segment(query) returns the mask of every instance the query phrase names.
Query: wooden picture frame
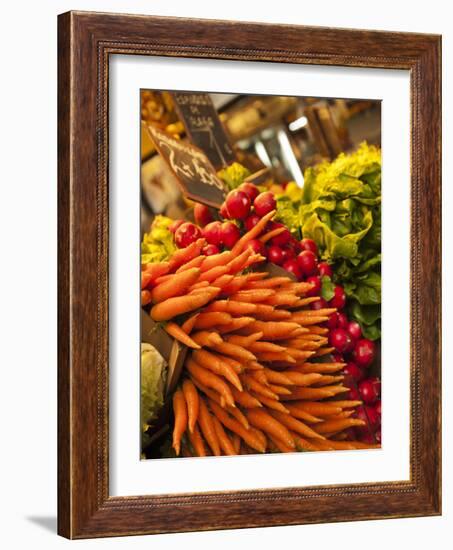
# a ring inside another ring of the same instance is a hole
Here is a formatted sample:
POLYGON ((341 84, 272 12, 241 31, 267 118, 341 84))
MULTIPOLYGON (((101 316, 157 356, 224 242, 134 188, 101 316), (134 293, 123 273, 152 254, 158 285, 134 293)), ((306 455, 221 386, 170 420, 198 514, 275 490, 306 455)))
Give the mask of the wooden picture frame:
POLYGON ((58 355, 58 533, 69 538, 78 538, 235 528, 437 515, 441 513, 441 337, 440 326, 441 288, 441 38, 435 35, 217 21, 95 13, 71 12, 58 16, 59 67, 58 138, 58 232, 58 314, 59 332, 58 355), (122 497, 109 497, 108 444, 109 439, 108 244, 108 116, 109 58, 111 54, 204 58, 410 70, 411 120, 411 282, 410 370, 411 406, 410 481, 193 494, 122 497))

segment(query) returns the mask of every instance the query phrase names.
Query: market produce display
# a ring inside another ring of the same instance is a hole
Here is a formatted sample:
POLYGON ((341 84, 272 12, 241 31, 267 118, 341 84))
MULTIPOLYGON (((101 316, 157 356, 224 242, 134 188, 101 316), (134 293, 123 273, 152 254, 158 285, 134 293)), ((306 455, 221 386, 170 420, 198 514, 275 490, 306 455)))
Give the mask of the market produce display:
MULTIPOLYGON (((236 163, 224 171, 230 190, 219 213, 201 204, 194 205, 193 222, 157 216, 142 244, 142 306, 169 335, 189 348, 178 384, 170 399, 171 451, 167 450, 163 456, 195 456, 273 452, 315 451, 370 448, 380 444, 380 379, 368 373, 376 364, 378 347, 377 316, 368 324, 357 318, 357 303, 363 316, 368 304, 361 304, 362 289, 378 271, 380 256, 371 239, 380 226, 377 196, 378 179, 377 152, 363 146, 354 162, 343 160, 342 169, 325 167, 307 178, 308 190, 293 200, 290 196, 295 190, 277 194, 243 181, 249 174, 236 163), (347 225, 347 215, 341 216, 342 209, 349 212, 355 230, 362 224, 362 235, 349 239, 340 230, 340 218, 347 225), (330 181, 335 177, 344 179, 344 172, 356 165, 357 170, 346 178, 349 185, 340 190, 330 181), (353 242, 349 258, 338 254, 344 247, 329 235, 334 231, 340 241, 353 242), (308 202, 309 192, 317 206, 308 202)), ((146 426, 152 426, 153 419, 148 417, 146 426)), ((380 292, 375 304, 379 310, 380 292)))

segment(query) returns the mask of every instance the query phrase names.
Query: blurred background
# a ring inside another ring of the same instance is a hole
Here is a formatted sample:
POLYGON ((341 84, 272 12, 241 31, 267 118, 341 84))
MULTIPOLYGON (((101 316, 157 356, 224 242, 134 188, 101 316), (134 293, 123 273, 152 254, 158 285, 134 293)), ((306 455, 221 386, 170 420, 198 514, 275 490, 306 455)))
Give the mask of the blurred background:
MULTIPOLYGON (((339 153, 354 151, 363 140, 372 145, 381 146, 381 101, 280 96, 219 94, 194 94, 207 96, 218 117, 199 118, 195 122, 200 126, 220 123, 232 149, 232 156, 252 173, 260 172, 259 182, 266 180, 267 185, 284 185, 289 181, 294 181, 298 186, 303 187, 305 169, 324 160, 333 160, 339 153)), ((142 127, 141 144, 142 229, 146 231, 155 214, 164 214, 177 219, 187 207, 187 201, 182 197, 180 188, 175 177, 155 148, 147 132, 142 127)), ((155 125, 178 139, 200 145, 200 141, 186 134, 183 107, 174 100, 179 96, 183 97, 188 94, 165 91, 141 90, 141 122, 155 125)), ((211 155, 202 147, 217 170, 229 164, 228 159, 211 155)))

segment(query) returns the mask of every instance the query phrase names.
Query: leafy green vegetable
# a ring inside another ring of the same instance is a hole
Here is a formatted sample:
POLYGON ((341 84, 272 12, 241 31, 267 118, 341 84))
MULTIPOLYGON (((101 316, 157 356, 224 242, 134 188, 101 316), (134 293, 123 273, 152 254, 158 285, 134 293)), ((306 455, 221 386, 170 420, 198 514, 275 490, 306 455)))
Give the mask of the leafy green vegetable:
POLYGON ((232 190, 236 188, 244 182, 246 178, 250 175, 250 171, 245 167, 239 163, 235 162, 229 166, 219 171, 218 175, 228 188, 228 190, 232 190))
POLYGON ((167 366, 163 358, 153 346, 146 343, 141 343, 141 422, 143 433, 147 429, 150 424, 155 420, 163 404, 164 398, 164 390, 167 371, 167 366))
POLYGON ((176 247, 174 243, 173 235, 168 228, 172 224, 173 220, 162 215, 157 215, 152 224, 150 231, 144 235, 141 247, 141 261, 143 264, 159 262, 167 260, 175 251, 176 247))
POLYGON ((334 296, 335 292, 334 293, 335 286, 330 277, 328 276, 323 276, 321 279, 321 295, 323 299, 327 301, 331 300, 334 296))
MULTIPOLYGON (((334 275, 334 282, 343 286, 351 305, 351 316, 357 320, 368 337, 375 339, 380 335, 381 276, 380 272, 381 252, 381 154, 378 148, 363 143, 353 154, 341 154, 332 162, 325 162, 306 170, 304 176, 304 186, 302 190, 287 187, 284 194, 277 197, 278 218, 287 225, 293 234, 313 239, 317 244, 320 257, 333 265, 334 275), (360 319, 360 312, 354 307, 355 303, 362 308, 377 306, 379 313, 372 322, 366 323, 360 319)), ((323 282, 322 295, 330 295, 330 287, 323 282)))

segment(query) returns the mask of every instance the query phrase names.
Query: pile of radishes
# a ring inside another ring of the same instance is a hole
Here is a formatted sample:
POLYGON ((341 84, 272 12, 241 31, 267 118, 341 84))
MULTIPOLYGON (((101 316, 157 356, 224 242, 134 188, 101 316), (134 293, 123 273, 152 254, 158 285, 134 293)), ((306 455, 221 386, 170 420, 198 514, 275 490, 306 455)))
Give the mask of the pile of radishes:
MULTIPOLYGON (((345 385, 349 387, 349 399, 363 401, 364 405, 358 408, 357 416, 367 422, 367 426, 356 430, 350 436, 369 443, 381 442, 381 404, 380 397, 381 383, 379 378, 369 376, 368 371, 376 356, 376 348, 374 342, 362 337, 360 325, 355 321, 350 321, 344 312, 346 297, 344 289, 336 284, 333 296, 328 302, 322 298, 311 304, 312 309, 335 307, 338 311, 332 314, 327 322, 329 345, 335 349, 334 360, 347 363, 343 373, 345 377, 345 385)), ((221 220, 215 220, 210 207, 197 203, 194 208, 195 223, 176 220, 169 228, 173 232, 176 246, 184 248, 203 236, 207 243, 203 250, 204 255, 216 254, 225 249, 231 249, 245 231, 249 231, 262 217, 276 208, 276 200, 272 192, 260 192, 257 186, 251 183, 244 183, 228 194, 219 212, 221 220)), ((331 264, 319 261, 317 245, 313 240, 306 238, 298 241, 282 223, 270 221, 267 230, 283 228, 281 232, 264 245, 258 238, 250 241, 249 245, 254 251, 292 274, 300 281, 311 283, 312 287, 307 296, 320 296, 324 276, 332 279, 333 273, 331 264)))

